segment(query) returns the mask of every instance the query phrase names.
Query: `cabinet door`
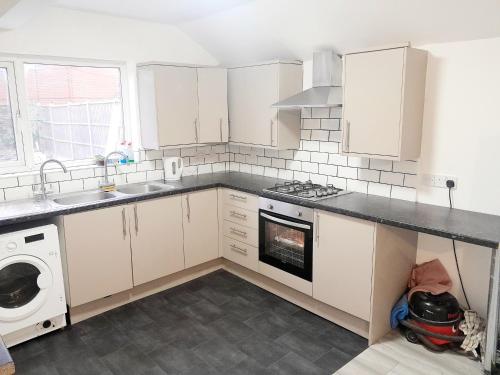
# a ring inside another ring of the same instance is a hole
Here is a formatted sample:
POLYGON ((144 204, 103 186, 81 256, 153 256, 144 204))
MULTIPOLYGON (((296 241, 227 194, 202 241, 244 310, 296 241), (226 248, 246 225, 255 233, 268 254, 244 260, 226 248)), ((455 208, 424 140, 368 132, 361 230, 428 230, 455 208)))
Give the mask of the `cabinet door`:
POLYGON ((313 297, 327 304, 365 320, 369 322, 372 278, 372 260, 374 248, 374 239, 375 223, 320 211, 316 211, 315 223, 316 237, 313 253, 313 297))
POLYGON ((343 129, 344 139, 344 152, 381 156, 398 157, 400 148, 400 130, 404 66, 404 48, 345 55, 344 78, 343 129))
POLYGON ((181 196, 176 196, 167 198, 142 202, 129 206, 133 272, 134 286, 180 271, 184 268, 183 237, 181 196))
POLYGON ((270 146, 276 143, 277 110, 270 106, 278 101, 278 91, 279 87, 278 83, 279 65, 276 64, 255 66, 230 69, 228 75, 228 93, 230 128, 230 141, 238 143, 244 143, 257 145, 270 146))
POLYGON ((227 70, 222 68, 197 68, 198 77, 199 127, 199 143, 207 143, 228 142, 228 119, 227 96, 227 70))
POLYGON ((65 242, 70 293, 70 303, 72 307, 102 298, 132 288, 132 273, 129 226, 126 205, 64 216, 65 242))
POLYGON ((192 68, 171 66, 155 66, 155 84, 157 116, 159 137, 159 146, 190 144, 197 142, 197 128, 198 114, 197 91, 197 78, 196 69, 192 68))
POLYGON ((217 191, 213 189, 188 194, 182 196, 184 235, 184 244, 185 266, 187 268, 218 258, 218 216, 217 191))

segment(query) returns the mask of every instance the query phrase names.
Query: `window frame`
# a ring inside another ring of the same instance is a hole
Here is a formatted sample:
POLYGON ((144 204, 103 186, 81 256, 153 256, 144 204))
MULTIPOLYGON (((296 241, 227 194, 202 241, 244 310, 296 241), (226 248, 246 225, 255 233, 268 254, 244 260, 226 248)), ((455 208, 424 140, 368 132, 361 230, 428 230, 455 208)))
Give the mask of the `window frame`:
MULTIPOLYGON (((21 155, 23 155, 23 160, 10 165, 0 162, 0 175, 9 173, 37 171, 41 165, 34 162, 34 155, 32 125, 28 115, 28 105, 24 72, 24 64, 53 65, 98 68, 114 68, 118 69, 120 77, 123 127, 123 136, 133 142, 136 140, 134 136, 135 132, 132 128, 130 112, 130 97, 128 72, 126 62, 101 60, 56 57, 18 56, 4 56, 0 55, 0 63, 7 63, 12 65, 12 71, 15 78, 14 83, 13 81, 16 94, 16 105, 18 110, 16 118, 17 122, 17 129, 20 135, 20 143, 16 137, 16 146, 21 149, 21 155)), ((90 159, 72 160, 64 161, 65 166, 69 167, 90 166, 95 165, 94 159, 90 159)))
POLYGON ((0 68, 5 68, 7 71, 7 86, 13 124, 15 144, 17 155, 17 160, 5 161, 0 161, 0 171, 7 170, 14 170, 26 165, 26 158, 24 146, 25 141, 23 136, 22 121, 20 121, 20 116, 21 112, 18 88, 18 82, 15 68, 15 64, 11 61, 0 59, 0 68))

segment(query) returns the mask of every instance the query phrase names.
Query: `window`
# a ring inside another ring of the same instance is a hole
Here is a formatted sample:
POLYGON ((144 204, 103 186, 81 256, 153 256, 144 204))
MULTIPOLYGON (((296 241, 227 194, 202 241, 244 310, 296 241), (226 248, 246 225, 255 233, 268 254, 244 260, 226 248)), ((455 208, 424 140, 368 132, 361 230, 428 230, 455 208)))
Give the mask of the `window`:
POLYGON ((124 66, 112 63, 93 63, 69 62, 18 57, 6 62, 0 61, 0 174, 35 169, 45 160, 55 158, 64 161, 66 165, 81 165, 90 164, 95 155, 104 155, 117 148, 123 139, 131 139, 132 133, 128 126, 128 111, 123 93, 126 89, 124 66))
POLYGON ((120 68, 38 64, 24 64, 24 76, 28 109, 28 118, 31 123, 33 140, 34 162, 39 163, 50 158, 54 158, 64 161, 74 161, 90 159, 99 154, 104 154, 116 148, 123 136, 123 113, 120 68))
POLYGON ((11 165, 23 160, 19 130, 16 122, 17 118, 16 113, 18 112, 17 101, 17 95, 15 85, 14 69, 12 63, 4 63, 0 62, 0 151, 0 165, 11 165))

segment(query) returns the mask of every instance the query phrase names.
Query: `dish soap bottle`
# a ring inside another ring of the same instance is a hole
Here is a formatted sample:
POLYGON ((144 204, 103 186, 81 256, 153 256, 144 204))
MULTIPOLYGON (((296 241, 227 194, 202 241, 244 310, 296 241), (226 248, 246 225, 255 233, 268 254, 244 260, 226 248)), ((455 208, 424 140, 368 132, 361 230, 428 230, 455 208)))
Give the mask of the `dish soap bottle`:
POLYGON ((132 146, 132 142, 129 142, 126 149, 125 153, 127 156, 129 164, 134 162, 134 152, 132 146))
MULTIPOLYGON (((124 154, 127 155, 127 151, 126 142, 124 139, 120 144, 118 150, 124 154)), ((122 164, 127 164, 127 157, 121 156, 119 160, 119 163, 122 164)))

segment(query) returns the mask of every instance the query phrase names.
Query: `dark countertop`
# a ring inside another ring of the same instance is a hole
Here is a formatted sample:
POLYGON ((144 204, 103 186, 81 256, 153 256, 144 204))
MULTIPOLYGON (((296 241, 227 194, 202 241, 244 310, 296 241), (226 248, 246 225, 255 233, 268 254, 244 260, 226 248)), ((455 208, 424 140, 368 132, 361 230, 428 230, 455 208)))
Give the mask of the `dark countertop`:
POLYGON ((112 199, 93 203, 70 206, 61 206, 50 201, 36 202, 29 200, 0 203, 0 226, 31 221, 100 208, 210 188, 225 187, 301 205, 399 227, 496 249, 500 242, 500 216, 486 214, 420 203, 356 193, 312 202, 271 193, 263 192, 263 188, 270 187, 282 180, 236 172, 223 172, 184 177, 180 181, 166 182, 176 188, 140 195, 127 195, 121 194, 112 199))

